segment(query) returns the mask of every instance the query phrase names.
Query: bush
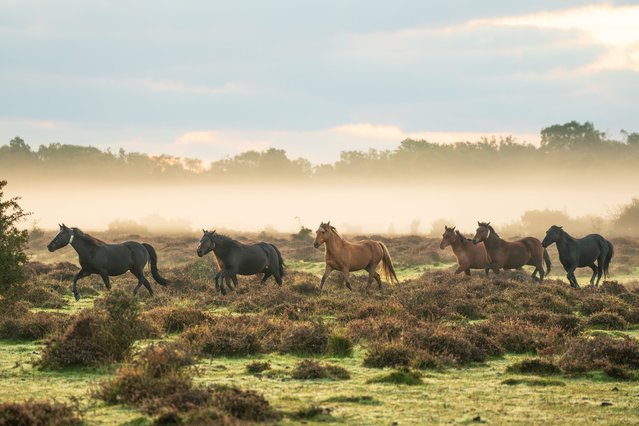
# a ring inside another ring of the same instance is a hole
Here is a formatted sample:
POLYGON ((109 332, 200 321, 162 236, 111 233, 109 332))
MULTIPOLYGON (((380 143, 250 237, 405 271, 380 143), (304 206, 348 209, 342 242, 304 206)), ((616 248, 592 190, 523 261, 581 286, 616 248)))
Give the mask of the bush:
POLYGON ((115 378, 101 383, 92 396, 103 400, 109 404, 115 404, 122 403, 141 407, 150 413, 154 413, 165 407, 184 412, 198 407, 205 406, 210 400, 210 392, 204 388, 194 388, 190 377, 184 372, 184 368, 192 364, 193 360, 187 350, 173 344, 153 345, 148 347, 136 358, 132 361, 131 365, 119 368, 115 378))
POLYGON ((579 373, 594 370, 602 370, 607 368, 616 367, 635 369, 639 369, 639 342, 631 337, 615 338, 605 335, 598 335, 592 338, 581 337, 573 339, 569 344, 568 348, 561 358, 559 364, 565 371, 579 373))
POLYGON ((41 358, 40 365, 46 368, 62 368, 72 366, 87 366, 112 363, 123 360, 129 352, 135 340, 142 337, 143 323, 138 319, 139 307, 137 299, 133 295, 119 291, 113 291, 95 301, 94 308, 84 310, 77 315, 66 329, 63 334, 54 336, 47 341, 41 358))
POLYGON ((30 399, 24 402, 6 402, 0 403, 0 425, 50 425, 79 426, 84 424, 80 414, 76 408, 66 404, 54 401, 38 401, 30 399))
POLYGON ((514 364, 510 366, 505 370, 509 373, 528 374, 546 376, 561 374, 561 370, 556 364, 538 359, 527 359, 514 364))
POLYGON ((284 353, 290 353, 300 355, 313 355, 322 354, 326 352, 328 341, 329 331, 323 323, 319 322, 313 322, 311 323, 292 323, 285 328, 282 335, 279 350, 284 353))
POLYGON ((67 314, 46 312, 35 312, 27 311, 21 315, 7 316, 0 324, 0 338, 5 339, 13 339, 36 340, 41 339, 49 335, 63 332, 65 328, 70 322, 70 318, 67 314))
POLYGON ((240 316, 223 315, 213 317, 211 322, 187 329, 182 336, 183 340, 189 343, 197 353, 212 356, 243 356, 268 352, 275 347, 280 330, 277 325, 262 315, 244 315, 240 316))
POLYGON ((411 386, 424 384, 420 373, 406 368, 394 371, 386 375, 376 378, 368 380, 367 383, 384 383, 399 384, 403 384, 411 386))
POLYGON ((406 367, 410 365, 412 360, 415 355, 415 351, 399 343, 389 343, 391 344, 377 345, 370 348, 368 353, 363 362, 365 367, 374 368, 397 367, 406 367))
POLYGON ((291 374, 292 378, 300 380, 312 380, 321 379, 342 380, 346 380, 350 379, 350 375, 348 371, 342 367, 330 365, 324 365, 312 360, 304 360, 299 362, 291 374))
POLYGON ((623 330, 627 329, 628 325, 625 319, 616 313, 605 310, 596 313, 589 317, 587 321, 587 325, 593 328, 605 329, 610 330, 623 330))
POLYGON ((4 188, 8 182, 4 180, 0 180, 0 293, 4 293, 15 284, 24 280, 25 276, 23 265, 27 262, 26 248, 29 237, 27 230, 19 230, 16 226, 19 222, 24 220, 29 214, 24 212, 18 203, 19 197, 5 199, 4 188))
POLYGON ((208 322, 212 318, 208 314, 200 309, 191 307, 176 307, 172 308, 166 307, 160 307, 144 312, 141 316, 142 319, 157 325, 164 333, 176 333, 181 332, 190 327, 208 322))
POLYGON ((327 347, 327 354, 336 357, 351 357, 353 353, 353 344, 349 338, 340 334, 333 333, 329 336, 327 347))
POLYGON ((234 417, 245 421, 260 422, 278 419, 280 416, 272 408, 267 400, 260 394, 254 391, 248 390, 242 390, 235 387, 217 387, 213 393, 213 404, 234 417))

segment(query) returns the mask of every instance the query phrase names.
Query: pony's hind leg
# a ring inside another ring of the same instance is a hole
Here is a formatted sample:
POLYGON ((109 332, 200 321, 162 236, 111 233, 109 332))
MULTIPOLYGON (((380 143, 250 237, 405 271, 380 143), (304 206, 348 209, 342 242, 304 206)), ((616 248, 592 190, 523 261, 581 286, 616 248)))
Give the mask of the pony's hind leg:
POLYGON ((154 294, 153 290, 149 282, 144 275, 143 271, 140 269, 135 268, 130 271, 138 278, 138 283, 134 289, 132 294, 136 295, 143 284, 151 296, 154 294))
POLYGON ((595 285, 595 279, 597 276, 599 272, 599 268, 594 263, 588 266, 593 270, 593 272, 590 281, 590 285, 591 287, 595 285))
POLYGON ((351 291, 352 291, 352 287, 350 283, 350 270, 347 268, 343 268, 342 271, 344 279, 344 282, 347 288, 351 291))
POLYGON ((260 284, 265 285, 268 278, 270 278, 272 274, 269 268, 264 271, 264 274, 260 282, 260 284))
POLYGON ((100 275, 104 283, 107 290, 111 290, 111 286, 110 281, 108 274, 104 273, 100 273, 100 275))

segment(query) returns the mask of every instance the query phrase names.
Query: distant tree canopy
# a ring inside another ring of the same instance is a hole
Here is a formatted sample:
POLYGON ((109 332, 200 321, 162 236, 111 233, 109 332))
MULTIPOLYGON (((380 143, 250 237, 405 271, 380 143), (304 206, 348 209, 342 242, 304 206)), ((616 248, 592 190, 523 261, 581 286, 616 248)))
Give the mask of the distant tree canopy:
POLYGON ((165 155, 153 156, 140 153, 129 153, 121 149, 116 153, 93 147, 53 143, 34 150, 20 137, 13 138, 8 145, 0 146, 0 168, 12 177, 34 176, 41 172, 49 179, 69 178, 127 180, 131 179, 157 181, 178 178, 198 180, 228 178, 233 180, 276 179, 317 179, 349 177, 383 178, 388 177, 412 179, 427 176, 451 176, 466 171, 497 172, 544 167, 560 170, 571 168, 575 170, 608 164, 614 166, 615 170, 635 170, 639 157, 639 133, 621 131, 624 141, 611 140, 604 132, 597 130, 591 122, 572 122, 552 125, 541 130, 541 144, 539 148, 527 143, 519 143, 513 138, 484 138, 475 142, 464 141, 451 144, 439 144, 424 140, 405 139, 394 150, 343 151, 335 163, 314 166, 305 158, 290 159, 284 150, 272 148, 261 152, 249 151, 206 164, 200 160, 165 155))

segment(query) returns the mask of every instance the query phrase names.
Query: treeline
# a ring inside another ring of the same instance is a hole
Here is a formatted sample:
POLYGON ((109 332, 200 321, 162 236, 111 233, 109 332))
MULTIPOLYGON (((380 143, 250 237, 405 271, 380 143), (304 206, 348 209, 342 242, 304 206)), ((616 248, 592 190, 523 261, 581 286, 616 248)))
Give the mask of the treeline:
POLYGON ((479 141, 443 144, 422 140, 405 139, 394 150, 344 151, 335 163, 314 166, 308 159, 289 159, 284 150, 272 148, 262 152, 250 151, 207 164, 199 160, 165 155, 155 156, 134 152, 103 150, 93 147, 54 143, 33 149, 20 137, 13 138, 7 145, 0 146, 0 167, 7 176, 43 174, 49 178, 77 178, 80 173, 84 179, 99 178, 157 180, 194 179, 207 181, 222 178, 237 180, 274 179, 285 179, 380 178, 410 178, 463 175, 481 173, 498 173, 529 168, 535 169, 588 171, 596 168, 611 167, 616 172, 634 172, 639 161, 639 133, 622 131, 622 140, 615 140, 598 130, 589 122, 581 123, 573 121, 563 124, 557 124, 542 129, 540 147, 518 142, 512 137, 483 139, 479 141))

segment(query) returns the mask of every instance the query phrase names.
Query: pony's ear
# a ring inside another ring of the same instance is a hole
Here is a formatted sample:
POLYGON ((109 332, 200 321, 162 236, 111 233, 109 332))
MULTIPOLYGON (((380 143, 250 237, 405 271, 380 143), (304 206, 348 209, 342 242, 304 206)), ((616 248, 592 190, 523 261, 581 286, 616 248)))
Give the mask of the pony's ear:
POLYGON ((62 222, 62 227, 60 228, 64 229, 67 229, 67 226, 63 223, 62 222))
POLYGON ((449 229, 447 225, 445 225, 445 231, 447 231, 449 229))
POLYGON ((329 220, 326 225, 329 226, 330 226, 330 220, 329 220))
POLYGON ((478 220, 477 224, 478 222, 478 226, 481 226, 481 224, 478 220))
POLYGON ((491 222, 488 222, 487 225, 487 226, 491 226, 490 225, 491 222))
POLYGON ((62 229, 63 227, 63 225, 61 224, 59 224, 59 228, 62 229))
POLYGON ((207 232, 208 231, 202 228, 203 234, 206 234, 207 232))
POLYGON ((453 226, 452 228, 449 228, 454 231, 456 227, 457 226, 453 226))
POLYGON ((216 230, 215 230, 211 232, 212 234, 216 233, 216 230))
POLYGON ((563 229, 563 226, 560 226, 557 228, 562 229, 563 229))

